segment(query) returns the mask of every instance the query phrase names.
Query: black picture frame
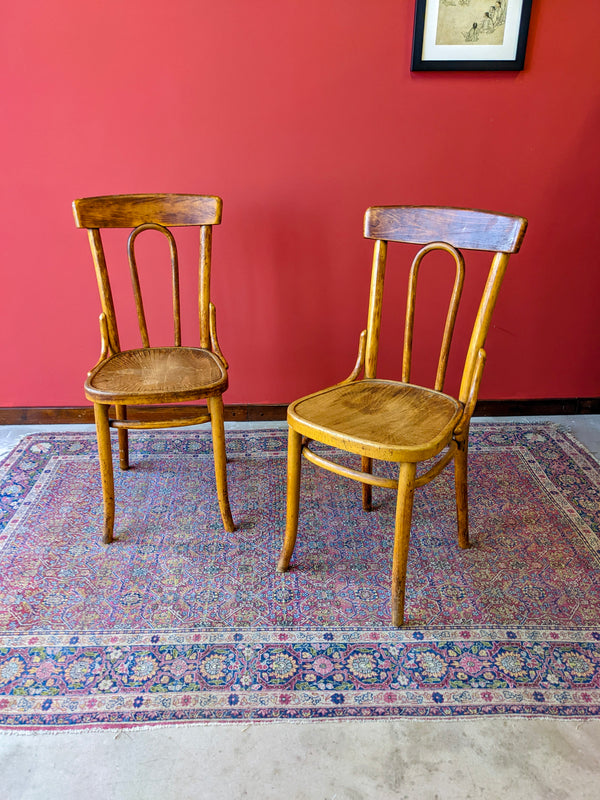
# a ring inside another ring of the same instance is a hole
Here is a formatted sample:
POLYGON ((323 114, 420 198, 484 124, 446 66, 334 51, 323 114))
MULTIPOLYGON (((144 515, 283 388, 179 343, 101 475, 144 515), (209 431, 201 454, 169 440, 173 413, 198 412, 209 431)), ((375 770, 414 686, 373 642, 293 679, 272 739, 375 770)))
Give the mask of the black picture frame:
POLYGON ((532 0, 475 0, 416 0, 411 71, 456 71, 523 70, 526 50, 532 0), (503 23, 502 44, 486 44, 485 37, 493 38, 494 29, 490 13, 491 6, 504 12, 504 22, 497 25, 498 30, 503 23), (439 45, 440 22, 442 14, 446 15, 445 19, 451 19, 450 15, 455 14, 456 29, 445 28, 443 32, 449 40, 439 45), (466 20, 470 9, 475 23, 466 30, 459 31, 459 20, 466 20), (487 2, 488 12, 482 11, 487 2), (460 34, 465 42, 457 41, 460 34))

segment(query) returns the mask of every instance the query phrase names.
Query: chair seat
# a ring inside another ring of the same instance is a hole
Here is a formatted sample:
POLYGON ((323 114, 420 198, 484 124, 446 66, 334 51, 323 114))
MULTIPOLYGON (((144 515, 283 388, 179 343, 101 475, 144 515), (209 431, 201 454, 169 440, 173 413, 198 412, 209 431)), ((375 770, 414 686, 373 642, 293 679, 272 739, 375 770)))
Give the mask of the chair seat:
POLYGON ((224 364, 210 351, 198 348, 174 347, 129 350, 115 354, 95 367, 89 375, 85 385, 85 393, 88 400, 101 403, 114 403, 139 404, 171 402, 199 399, 223 392, 227 387, 227 374, 224 364))
POLYGON ((462 414, 463 406, 453 398, 440 392, 414 385, 382 380, 370 379, 334 386, 295 401, 288 407, 288 422, 292 428, 311 439, 369 457, 383 460, 416 462, 436 456, 450 441, 455 427, 462 414))

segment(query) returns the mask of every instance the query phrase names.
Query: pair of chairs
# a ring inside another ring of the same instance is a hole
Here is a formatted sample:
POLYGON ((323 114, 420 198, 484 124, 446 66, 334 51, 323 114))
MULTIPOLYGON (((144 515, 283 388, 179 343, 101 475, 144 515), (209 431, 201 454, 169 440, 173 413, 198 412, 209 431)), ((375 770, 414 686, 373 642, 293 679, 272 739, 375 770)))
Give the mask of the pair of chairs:
MULTIPOLYGON (((397 490, 391 589, 391 620, 396 627, 403 624, 406 573, 414 492, 454 461, 459 547, 469 547, 467 476, 469 423, 475 407, 486 356, 484 346, 496 300, 510 255, 519 250, 528 222, 523 218, 473 210, 432 207, 397 206, 368 208, 365 216, 364 236, 375 241, 366 330, 360 334, 358 359, 347 380, 291 403, 287 416, 289 428, 286 531, 277 570, 288 570, 298 531, 301 455, 318 466, 362 483, 362 508, 370 511, 372 485, 397 490), (410 383, 417 277, 424 256, 442 250, 455 264, 455 278, 445 323, 434 389, 410 383), (401 381, 381 380, 376 377, 387 253, 389 242, 420 246, 410 266, 401 381), (492 260, 473 327, 457 398, 443 392, 451 342, 465 277, 464 250, 486 251, 492 260), (360 470, 337 463, 310 449, 311 440, 360 456, 360 470), (374 459, 398 463, 398 478, 382 477, 373 473, 374 459), (417 464, 433 459, 434 463, 417 477, 417 464)), ((102 350, 99 362, 88 374, 84 393, 94 406, 104 504, 104 543, 112 542, 115 510, 110 428, 118 429, 120 467, 127 470, 129 464, 128 429, 170 427, 211 421, 218 502, 225 531, 235 531, 228 497, 222 396, 228 385, 228 365, 218 345, 215 308, 210 299, 212 227, 221 221, 222 199, 210 196, 164 194, 93 197, 73 201, 76 225, 88 231, 102 306, 100 318, 102 350), (147 231, 157 231, 167 238, 171 259, 175 335, 173 347, 151 347, 140 286, 135 247, 139 235, 147 231), (101 232, 105 228, 132 229, 126 244, 142 345, 140 349, 122 350, 101 232), (199 347, 183 347, 181 340, 178 250, 171 228, 191 226, 199 227, 199 347), (197 401, 207 400, 191 418, 131 419, 129 407, 197 401)))

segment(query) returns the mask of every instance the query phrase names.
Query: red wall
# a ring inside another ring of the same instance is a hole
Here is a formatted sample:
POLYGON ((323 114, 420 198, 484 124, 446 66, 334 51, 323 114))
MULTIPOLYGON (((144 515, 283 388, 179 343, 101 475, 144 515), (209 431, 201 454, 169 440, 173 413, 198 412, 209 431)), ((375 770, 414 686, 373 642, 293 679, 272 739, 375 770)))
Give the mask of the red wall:
MULTIPOLYGON (((406 0, 176 0, 20 0, 4 8, 1 49, 5 92, 2 143, 1 215, 3 219, 0 406, 82 406, 82 378, 99 354, 98 301, 86 234, 74 228, 69 204, 77 196, 145 191, 214 193, 224 198, 224 217, 214 239, 214 287, 221 342, 232 368, 228 403, 282 402, 346 376, 354 362, 357 336, 365 321, 370 244, 362 240, 362 216, 368 205, 404 203, 469 206, 525 215, 531 222, 522 252, 513 258, 488 343, 489 360, 481 395, 489 399, 600 396, 598 303, 600 226, 599 90, 600 50, 588 32, 600 30, 600 3, 583 0, 576 6, 556 0, 534 3, 525 70, 520 73, 410 73, 413 3, 406 0)), ((434 348, 426 324, 424 353, 434 348)))

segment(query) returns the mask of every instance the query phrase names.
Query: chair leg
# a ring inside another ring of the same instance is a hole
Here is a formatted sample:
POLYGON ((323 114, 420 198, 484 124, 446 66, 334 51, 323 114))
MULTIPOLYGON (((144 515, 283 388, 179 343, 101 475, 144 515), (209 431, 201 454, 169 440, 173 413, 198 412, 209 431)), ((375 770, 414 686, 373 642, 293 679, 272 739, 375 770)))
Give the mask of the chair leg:
MULTIPOLYGON (((118 431, 119 453, 119 459, 120 467, 123 471, 129 469, 129 453, 128 430, 119 427, 118 431)), ((127 407, 123 405, 115 405, 116 420, 127 420, 127 407)))
MULTIPOLYGON (((362 485, 362 506, 364 511, 372 511, 372 485, 364 483, 362 485)), ((361 458, 361 467, 363 472, 371 474, 372 472, 372 459, 363 455, 361 458)))
POLYGON ((302 436, 290 427, 288 434, 287 486, 287 501, 286 528, 284 540, 277 567, 277 572, 284 572, 289 568, 289 564, 295 545, 297 533, 299 512, 299 502, 301 467, 302 436))
POLYGON ((468 434, 464 439, 458 442, 458 448, 456 452, 454 460, 455 464, 455 487, 457 511, 457 516, 458 538, 459 547, 465 549, 469 547, 468 514, 468 434))
POLYGON ((208 408, 211 418, 211 425, 213 445, 214 462, 218 501, 224 527, 227 532, 235 532, 235 527, 230 508, 227 483, 227 464, 226 455, 222 396, 207 397, 208 408))
POLYGON ((109 420, 109 406, 95 403, 94 410, 102 486, 103 493, 104 513, 103 543, 107 544, 113 542, 113 534, 115 514, 114 483, 109 420))
POLYGON ((395 524, 395 533, 393 555, 391 597, 392 621, 393 626, 399 627, 403 624, 404 614, 406 575, 415 485, 416 463, 401 463, 399 471, 398 488, 395 524))

